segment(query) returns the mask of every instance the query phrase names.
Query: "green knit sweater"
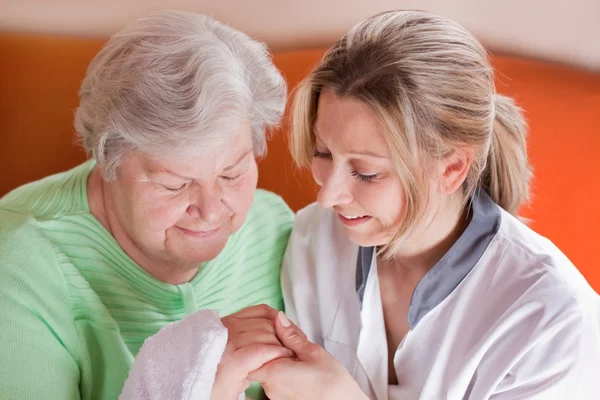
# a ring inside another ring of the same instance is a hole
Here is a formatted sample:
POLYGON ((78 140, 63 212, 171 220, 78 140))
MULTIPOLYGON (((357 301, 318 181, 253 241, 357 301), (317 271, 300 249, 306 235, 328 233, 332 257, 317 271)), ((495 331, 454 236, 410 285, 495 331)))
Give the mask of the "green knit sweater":
MULTIPOLYGON (((225 248, 217 258, 202 265, 194 279, 188 283, 173 285, 155 279, 131 260, 89 210, 86 187, 87 178, 94 165, 92 160, 69 171, 20 187, 0 199, 0 358, 0 399, 36 400, 117 399, 134 359, 144 340, 166 325, 202 308, 214 309, 224 316, 251 305, 265 303, 277 309, 283 308, 279 281, 281 260, 293 223, 293 214, 280 197, 258 189, 250 212, 242 228, 230 237, 225 248)), ((254 385, 246 394, 254 397, 260 388, 254 385)))

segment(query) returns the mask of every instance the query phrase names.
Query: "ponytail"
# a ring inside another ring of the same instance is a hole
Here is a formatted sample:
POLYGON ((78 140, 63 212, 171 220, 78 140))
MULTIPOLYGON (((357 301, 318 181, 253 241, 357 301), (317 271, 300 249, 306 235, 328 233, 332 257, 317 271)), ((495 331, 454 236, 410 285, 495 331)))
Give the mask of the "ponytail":
POLYGON ((494 99, 495 107, 495 117, 492 142, 485 169, 482 174, 481 181, 482 186, 496 203, 510 213, 516 216, 519 208, 529 201, 529 185, 532 173, 528 160, 526 144, 527 126, 520 109, 511 98, 496 94, 494 99))

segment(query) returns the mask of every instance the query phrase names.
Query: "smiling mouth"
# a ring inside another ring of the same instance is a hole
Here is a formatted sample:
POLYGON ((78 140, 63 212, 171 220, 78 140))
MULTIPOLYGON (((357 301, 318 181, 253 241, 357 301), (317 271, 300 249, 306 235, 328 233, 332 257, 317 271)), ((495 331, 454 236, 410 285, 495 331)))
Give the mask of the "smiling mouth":
POLYGON ((342 223, 347 226, 356 226, 368 221, 373 217, 367 215, 361 216, 343 215, 345 214, 338 213, 338 215, 342 223))
POLYGON ((352 219, 350 220, 354 219, 363 218, 367 216, 350 216, 341 214, 339 214, 343 217, 347 219, 352 219))
POLYGON ((218 233, 221 228, 220 227, 210 230, 191 230, 177 226, 176 228, 177 228, 186 235, 198 238, 205 238, 210 237, 218 233))

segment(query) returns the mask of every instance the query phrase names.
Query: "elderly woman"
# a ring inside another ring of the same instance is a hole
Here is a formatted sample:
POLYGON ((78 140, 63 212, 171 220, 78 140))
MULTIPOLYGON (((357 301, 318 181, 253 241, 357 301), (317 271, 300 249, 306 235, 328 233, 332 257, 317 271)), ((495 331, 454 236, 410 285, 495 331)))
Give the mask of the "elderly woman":
MULTIPOLYGON (((15 189, 0 200, 0 310, 3 320, 0 332, 0 398, 26 399, 117 398, 143 341, 166 325, 205 307, 226 315, 262 302, 278 310, 282 307, 279 279, 280 264, 292 225, 293 214, 279 196, 257 189, 257 158, 266 151, 265 130, 277 124, 284 109, 286 87, 263 46, 243 34, 203 16, 180 12, 159 12, 139 20, 111 38, 90 65, 80 91, 80 103, 75 116, 75 127, 91 159, 71 170, 15 189)), ((266 306, 246 309, 242 314, 222 319, 229 332, 228 346, 237 348, 246 343, 278 344, 275 335, 252 332, 270 332, 276 311, 266 306), (245 329, 237 329, 240 320, 244 320, 245 329)), ((268 359, 290 353, 279 345, 282 350, 260 353, 268 359)), ((234 384, 226 375, 220 374, 221 383, 234 384)))

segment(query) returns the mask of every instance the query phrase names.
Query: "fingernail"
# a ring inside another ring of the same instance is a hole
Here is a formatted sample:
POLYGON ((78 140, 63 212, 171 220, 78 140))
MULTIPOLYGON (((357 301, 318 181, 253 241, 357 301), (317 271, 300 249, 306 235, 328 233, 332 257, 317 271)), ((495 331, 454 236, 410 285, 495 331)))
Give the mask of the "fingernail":
POLYGON ((291 326, 291 323, 285 314, 281 311, 278 312, 278 317, 281 324, 284 328, 287 328, 291 326))

